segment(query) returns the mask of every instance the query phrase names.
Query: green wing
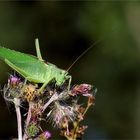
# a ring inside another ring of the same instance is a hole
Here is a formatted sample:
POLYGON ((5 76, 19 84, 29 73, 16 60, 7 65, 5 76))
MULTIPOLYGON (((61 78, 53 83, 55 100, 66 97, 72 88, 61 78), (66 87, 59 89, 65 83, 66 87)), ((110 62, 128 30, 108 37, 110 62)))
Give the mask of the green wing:
POLYGON ((45 81, 44 77, 46 77, 46 74, 48 70, 48 66, 42 61, 41 61, 36 57, 35 56, 26 54, 12 50, 2 47, 0 47, 0 59, 4 60, 8 65, 24 77, 28 79, 34 79, 32 80, 33 82, 44 83, 45 81))

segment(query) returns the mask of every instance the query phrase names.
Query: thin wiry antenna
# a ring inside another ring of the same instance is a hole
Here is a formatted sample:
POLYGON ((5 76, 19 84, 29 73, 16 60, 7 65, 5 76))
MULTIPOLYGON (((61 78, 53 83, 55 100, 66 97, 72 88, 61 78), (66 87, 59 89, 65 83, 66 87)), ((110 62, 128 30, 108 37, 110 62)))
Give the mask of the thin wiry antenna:
POLYGON ((74 62, 70 65, 66 71, 69 71, 78 60, 85 54, 93 47, 100 42, 101 42, 101 38, 100 40, 95 41, 92 45, 83 52, 74 62))
MULTIPOLYGON (((78 60, 85 54, 93 47, 99 43, 106 38, 110 36, 105 37, 107 36, 103 36, 102 38, 98 40, 91 44, 91 46, 84 51, 74 62, 70 65, 66 71, 69 71, 78 60)), ((110 35, 114 33, 115 30, 115 32, 119 30, 118 29, 117 30, 118 26, 112 29, 112 30, 111 34, 108 35, 112 36, 110 35)))

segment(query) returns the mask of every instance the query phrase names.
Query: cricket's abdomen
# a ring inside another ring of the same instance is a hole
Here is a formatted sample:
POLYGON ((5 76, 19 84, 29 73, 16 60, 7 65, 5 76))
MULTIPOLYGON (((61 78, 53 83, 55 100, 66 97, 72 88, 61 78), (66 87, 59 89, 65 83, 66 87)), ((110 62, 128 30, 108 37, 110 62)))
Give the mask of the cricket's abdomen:
POLYGON ((44 83, 45 81, 46 74, 48 70, 47 65, 48 64, 46 64, 42 61, 40 61, 37 57, 30 55, 19 52, 2 47, 0 47, 0 59, 4 60, 9 66, 20 74, 25 78, 29 80, 30 81, 38 83, 44 83))
POLYGON ((46 75, 50 73, 49 72, 47 66, 45 66, 45 63, 41 65, 40 66, 40 62, 35 62, 37 63, 31 62, 26 63, 28 62, 17 62, 13 64, 15 65, 23 71, 17 70, 15 69, 18 73, 22 75, 23 77, 32 82, 39 83, 46 83, 44 82, 48 79, 46 79, 46 75))

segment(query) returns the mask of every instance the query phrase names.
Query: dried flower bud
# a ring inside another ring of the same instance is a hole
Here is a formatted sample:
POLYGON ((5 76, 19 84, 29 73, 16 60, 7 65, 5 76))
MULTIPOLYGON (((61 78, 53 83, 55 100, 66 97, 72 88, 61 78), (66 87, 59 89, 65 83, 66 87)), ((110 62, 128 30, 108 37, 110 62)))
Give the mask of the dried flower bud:
POLYGON ((33 140, 47 140, 51 138, 52 134, 47 130, 42 133, 36 138, 33 140))
POLYGON ((83 135, 86 128, 87 130, 88 126, 86 125, 87 126, 83 126, 79 127, 77 134, 78 133, 81 135, 83 135))
POLYGON ((13 87, 17 86, 21 81, 20 78, 16 77, 17 76, 10 75, 10 77, 8 79, 8 84, 13 87))
POLYGON ((79 94, 83 95, 84 96, 90 96, 91 94, 90 93, 92 89, 92 85, 88 84, 79 84, 81 85, 77 85, 71 90, 73 91, 71 91, 73 96, 79 94))
POLYGON ((85 110, 85 108, 81 106, 80 106, 78 110, 79 112, 79 113, 83 114, 85 110))
POLYGON ((20 79, 21 78, 15 77, 17 76, 10 75, 10 77, 8 79, 8 84, 5 84, 3 89, 4 95, 4 99, 7 101, 14 102, 14 100, 12 99, 16 98, 20 98, 21 96, 21 90, 23 86, 23 84, 20 79))
POLYGON ((44 137, 48 139, 52 136, 50 132, 48 131, 46 131, 42 134, 44 134, 44 137))
POLYGON ((88 106, 89 106, 93 105, 95 98, 93 95, 90 95, 88 98, 88 106))
POLYGON ((27 131, 27 133, 29 137, 34 137, 39 133, 39 129, 37 125, 38 124, 32 123, 28 126, 27 131))

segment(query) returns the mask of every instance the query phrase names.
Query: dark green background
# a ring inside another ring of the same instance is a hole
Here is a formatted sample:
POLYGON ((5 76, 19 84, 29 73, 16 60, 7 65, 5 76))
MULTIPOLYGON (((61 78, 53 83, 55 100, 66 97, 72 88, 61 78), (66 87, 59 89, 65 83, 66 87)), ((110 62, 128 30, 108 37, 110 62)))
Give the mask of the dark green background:
MULTIPOLYGON (((84 50, 86 50, 93 42, 100 41, 73 66, 69 73, 73 78, 72 84, 89 83, 94 85, 98 88, 98 92, 96 95, 96 105, 90 110, 84 123, 89 126, 84 136, 84 140, 105 139, 140 139, 140 60, 140 3, 131 1, 127 2, 121 1, 86 1, 44 1, 36 0, 26 2, 28 1, 9 1, 5 2, 0 1, 0 45, 23 52, 30 53, 35 55, 35 49, 34 40, 37 36, 40 41, 41 51, 45 60, 54 64, 65 70, 84 50)), ((0 96, 0 139, 7 139, 13 137, 17 137, 15 112, 13 107, 10 108, 10 114, 2 96, 0 96)), ((7 81, 8 73, 13 71, 1 61, 0 62, 0 81, 2 88, 7 81)), ((59 132, 57 131, 52 133, 54 135, 59 132)), ((56 135, 53 139, 59 139, 56 135)))

